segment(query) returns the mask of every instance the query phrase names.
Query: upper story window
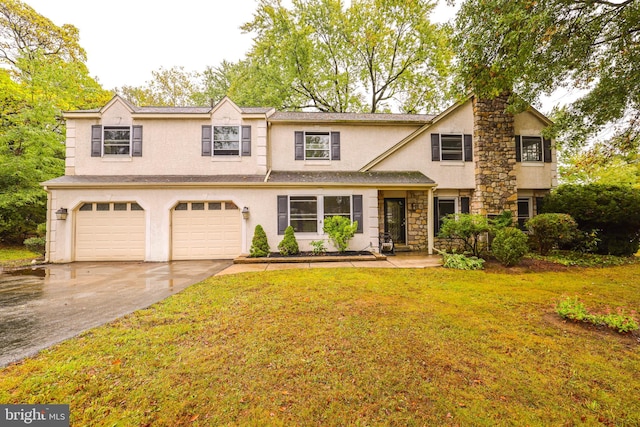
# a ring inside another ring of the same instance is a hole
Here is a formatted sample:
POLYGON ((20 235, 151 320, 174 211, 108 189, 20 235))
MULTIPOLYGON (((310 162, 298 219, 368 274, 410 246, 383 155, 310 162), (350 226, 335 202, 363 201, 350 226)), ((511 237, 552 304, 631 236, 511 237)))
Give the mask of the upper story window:
POLYGON ((129 155, 131 146, 131 132, 130 127, 106 127, 105 125, 103 132, 103 155, 129 155))
POLYGON ((317 131, 309 132, 297 131, 295 134, 295 160, 340 160, 340 132, 317 131))
POLYGON ((217 157, 226 156, 251 156, 251 126, 236 126, 222 125, 218 126, 202 125, 201 144, 201 155, 217 157))
POLYGON ((543 158, 542 151, 543 153, 542 141, 542 137, 528 136, 522 136, 521 140, 522 158, 522 162, 542 162, 543 158))
POLYGON ((459 161, 472 162, 473 158, 472 135, 468 134, 431 134, 431 143, 432 161, 459 161))
POLYGON ((142 156, 142 126, 138 125, 128 126, 111 126, 93 125, 91 137, 91 157, 98 157, 107 156, 138 157, 142 156))
POLYGON ((213 126, 213 155, 216 156, 240 155, 240 126, 213 126))

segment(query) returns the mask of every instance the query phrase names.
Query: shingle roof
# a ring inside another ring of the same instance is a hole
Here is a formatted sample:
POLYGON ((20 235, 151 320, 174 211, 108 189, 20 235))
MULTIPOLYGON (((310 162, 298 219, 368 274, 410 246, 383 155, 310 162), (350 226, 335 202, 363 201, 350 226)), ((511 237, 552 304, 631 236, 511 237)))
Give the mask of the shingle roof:
POLYGON ((311 121, 322 122, 328 121, 333 122, 407 122, 422 124, 430 122, 436 115, 418 114, 397 114, 375 113, 337 113, 315 112, 276 112, 270 116, 269 121, 296 121, 307 122, 311 121))
POLYGON ((330 183, 355 184, 436 184, 433 180, 421 173, 416 171, 379 171, 357 172, 347 171, 327 172, 329 171, 317 172, 285 171, 272 171, 267 182, 274 183, 330 183))
POLYGON ((103 175, 66 175, 42 183, 42 185, 83 184, 148 184, 155 183, 160 184, 165 183, 169 184, 174 183, 254 183, 264 181, 264 175, 201 175, 125 175, 121 176, 103 175))

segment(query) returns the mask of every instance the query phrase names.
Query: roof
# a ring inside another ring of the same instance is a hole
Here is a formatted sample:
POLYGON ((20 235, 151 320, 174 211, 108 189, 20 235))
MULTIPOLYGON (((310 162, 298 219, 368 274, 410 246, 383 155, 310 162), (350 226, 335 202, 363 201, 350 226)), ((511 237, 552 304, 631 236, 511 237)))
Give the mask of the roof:
POLYGON ((307 122, 311 121, 320 122, 401 122, 416 123, 420 124, 429 122, 436 116, 424 114, 398 114, 376 113, 341 113, 319 112, 282 112, 278 111, 269 117, 269 121, 292 122, 307 122))
POLYGON ((123 184, 184 184, 201 183, 205 184, 222 183, 255 183, 264 181, 264 175, 191 175, 116 175, 66 175, 41 183, 45 186, 86 185, 106 184, 104 185, 123 184))
POLYGON ((356 171, 318 172, 286 171, 272 171, 267 182, 276 183, 329 183, 352 184, 419 184, 432 185, 436 182, 417 171, 379 171, 357 172, 356 171))

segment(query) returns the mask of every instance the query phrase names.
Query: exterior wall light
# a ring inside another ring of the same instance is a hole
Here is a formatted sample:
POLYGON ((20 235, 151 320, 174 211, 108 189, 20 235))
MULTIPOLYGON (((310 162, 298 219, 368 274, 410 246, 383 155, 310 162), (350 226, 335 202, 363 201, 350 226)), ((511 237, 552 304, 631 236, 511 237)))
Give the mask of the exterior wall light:
POLYGON ((250 215, 249 208, 245 206, 246 207, 243 207, 241 214, 242 212, 242 215, 243 219, 248 220, 250 215))
POLYGON ((62 221, 66 220, 67 216, 68 216, 68 212, 66 208, 60 208, 55 212, 57 220, 62 220, 62 221))

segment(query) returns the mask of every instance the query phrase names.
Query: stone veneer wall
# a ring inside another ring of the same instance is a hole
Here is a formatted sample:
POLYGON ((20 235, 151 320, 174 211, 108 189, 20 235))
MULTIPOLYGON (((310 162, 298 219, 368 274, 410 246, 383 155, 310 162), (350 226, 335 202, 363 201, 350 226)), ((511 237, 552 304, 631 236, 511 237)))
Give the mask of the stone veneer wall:
POLYGON ((517 187, 515 169, 516 162, 514 116, 506 111, 509 94, 503 94, 493 99, 479 99, 473 96, 474 130, 474 140, 473 155, 476 162, 475 173, 475 190, 471 202, 471 212, 484 215, 491 214, 498 214, 506 209, 517 213, 517 187))
POLYGON ((431 212, 428 212, 428 191, 407 191, 407 215, 406 219, 407 233, 407 245, 411 251, 418 251, 427 250, 428 246, 428 216, 431 212))

